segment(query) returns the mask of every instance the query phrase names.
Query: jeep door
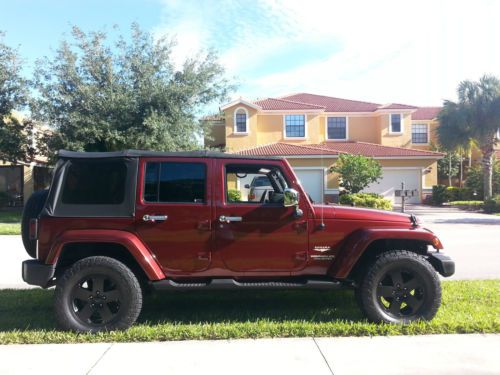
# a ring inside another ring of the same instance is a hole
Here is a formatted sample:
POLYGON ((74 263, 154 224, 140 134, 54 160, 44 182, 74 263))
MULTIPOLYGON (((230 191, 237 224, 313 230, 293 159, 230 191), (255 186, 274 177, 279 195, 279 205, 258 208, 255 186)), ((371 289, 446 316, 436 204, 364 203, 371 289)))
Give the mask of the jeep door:
POLYGON ((228 269, 235 272, 290 271, 299 270, 305 266, 308 240, 306 213, 301 217, 295 217, 295 207, 283 207, 283 190, 288 184, 280 161, 263 161, 218 159, 216 171, 216 220, 215 225, 217 257, 222 259, 228 269), (270 179, 269 189, 263 192, 259 201, 254 201, 250 196, 250 182, 257 177, 266 177, 270 179))
POLYGON ((212 233, 211 222, 212 206, 211 185, 208 178, 211 170, 211 160, 199 158, 170 158, 166 159, 144 158, 139 165, 139 181, 136 202, 136 230, 139 236, 154 254, 163 269, 172 273, 182 274, 204 270, 209 266, 212 241, 212 233))

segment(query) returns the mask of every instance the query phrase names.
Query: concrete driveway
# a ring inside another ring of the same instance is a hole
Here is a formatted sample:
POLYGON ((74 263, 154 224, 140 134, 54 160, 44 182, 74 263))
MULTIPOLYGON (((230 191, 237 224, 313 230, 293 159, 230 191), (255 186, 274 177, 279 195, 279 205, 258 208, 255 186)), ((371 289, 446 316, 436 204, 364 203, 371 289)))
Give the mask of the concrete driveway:
POLYGON ((500 278, 500 216, 496 216, 473 212, 465 211, 450 207, 437 207, 418 205, 408 205, 405 213, 412 213, 419 217, 424 226, 436 233, 444 245, 444 252, 453 258, 456 263, 456 274, 448 279, 485 279, 500 278))
MULTIPOLYGON (((415 214, 423 221, 425 226, 435 232, 443 242, 446 251, 456 262, 456 273, 451 279, 477 279, 500 278, 500 217, 478 213, 464 211, 452 208, 415 205, 408 205, 406 212, 415 214)), ((29 257, 24 250, 20 236, 0 236, 0 288, 25 288, 30 287, 21 280, 21 262, 29 257)))

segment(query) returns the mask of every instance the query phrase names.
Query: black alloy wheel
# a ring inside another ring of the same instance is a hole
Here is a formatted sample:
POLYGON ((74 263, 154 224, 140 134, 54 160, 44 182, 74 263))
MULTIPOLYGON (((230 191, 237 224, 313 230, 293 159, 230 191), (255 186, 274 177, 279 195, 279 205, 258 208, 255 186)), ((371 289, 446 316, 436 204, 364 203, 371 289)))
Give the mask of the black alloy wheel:
POLYGON ((139 315, 142 307, 142 292, 139 282, 133 272, 121 262, 112 258, 101 256, 95 256, 79 260, 63 273, 62 277, 57 280, 54 298, 54 304, 56 319, 60 327, 66 330, 71 330, 79 332, 95 332, 127 329, 135 322, 139 315))
POLYGON ((399 323, 407 323, 417 320, 431 320, 435 315, 441 303, 441 289, 438 275, 429 262, 422 256, 406 250, 395 250, 381 253, 368 268, 356 292, 358 303, 360 307, 369 320, 376 322, 399 323))

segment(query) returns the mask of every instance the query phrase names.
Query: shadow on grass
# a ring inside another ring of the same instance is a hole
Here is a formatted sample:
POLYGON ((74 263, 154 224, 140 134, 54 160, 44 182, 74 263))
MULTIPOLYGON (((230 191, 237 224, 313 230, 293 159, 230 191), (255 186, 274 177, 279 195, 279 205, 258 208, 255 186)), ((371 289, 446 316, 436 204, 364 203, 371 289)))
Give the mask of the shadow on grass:
MULTIPOLYGON (((195 291, 172 293, 157 293, 145 297, 143 310, 137 322, 149 326, 153 326, 164 323, 173 323, 182 324, 248 322, 263 320, 278 322, 290 321, 329 322, 337 320, 363 321, 361 313, 356 304, 352 291, 342 290, 340 291, 254 291, 195 291)), ((53 290, 0 290, 0 331, 49 330, 56 329, 52 303, 53 290)))

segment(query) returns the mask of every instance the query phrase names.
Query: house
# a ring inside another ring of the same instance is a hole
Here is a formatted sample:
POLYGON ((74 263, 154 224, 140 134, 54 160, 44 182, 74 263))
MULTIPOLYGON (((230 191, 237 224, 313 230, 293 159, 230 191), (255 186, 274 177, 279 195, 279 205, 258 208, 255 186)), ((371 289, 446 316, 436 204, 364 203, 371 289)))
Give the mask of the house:
POLYGON ((396 191, 404 181, 406 188, 417 192, 410 202, 421 202, 437 182, 437 160, 443 157, 442 153, 431 151, 431 143, 435 143, 438 107, 422 107, 393 103, 385 105, 305 93, 301 93, 281 97, 250 101, 241 98, 221 106, 222 115, 210 118, 211 131, 205 142, 205 146, 224 147, 227 152, 249 155, 274 156, 285 156, 294 169, 306 190, 315 201, 337 202, 339 193, 338 175, 327 172, 341 153, 358 154, 373 157, 380 162, 383 169, 383 177, 379 183, 372 184, 366 191, 377 192, 394 201, 396 191))

